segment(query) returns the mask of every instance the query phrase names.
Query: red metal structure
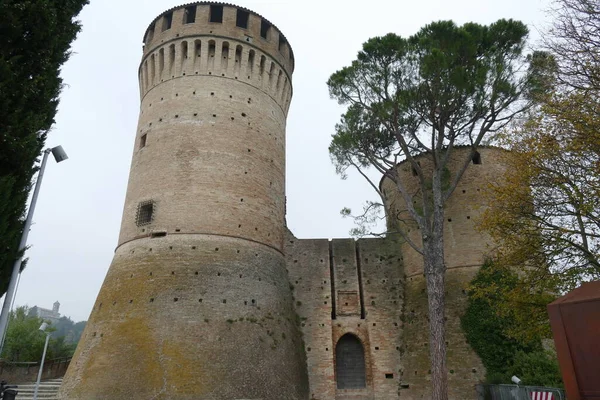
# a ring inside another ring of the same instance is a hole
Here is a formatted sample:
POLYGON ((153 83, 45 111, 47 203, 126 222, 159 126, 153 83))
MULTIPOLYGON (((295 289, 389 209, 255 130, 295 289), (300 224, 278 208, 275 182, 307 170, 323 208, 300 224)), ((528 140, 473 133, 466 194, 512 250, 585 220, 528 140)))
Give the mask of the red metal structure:
POLYGON ((548 305, 548 310, 562 376, 568 400, 600 400, 600 281, 594 282, 586 283, 548 305))

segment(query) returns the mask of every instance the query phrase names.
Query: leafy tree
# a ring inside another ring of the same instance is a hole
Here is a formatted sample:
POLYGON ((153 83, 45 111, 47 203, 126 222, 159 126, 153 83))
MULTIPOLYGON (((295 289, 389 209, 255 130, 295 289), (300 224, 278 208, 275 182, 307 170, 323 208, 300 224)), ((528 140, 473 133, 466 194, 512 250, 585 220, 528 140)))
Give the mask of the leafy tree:
POLYGON ((503 128, 530 106, 529 94, 534 83, 535 62, 529 65, 522 53, 528 32, 524 24, 511 20, 500 20, 488 26, 471 23, 459 26, 450 21, 436 22, 426 26, 413 36, 405 38, 392 34, 368 40, 351 65, 333 73, 328 82, 331 96, 348 107, 336 129, 329 150, 337 171, 343 177, 349 168, 356 168, 371 184, 383 201, 385 196, 366 174, 365 169, 371 167, 394 182, 407 210, 409 220, 418 225, 421 235, 420 242, 410 240, 400 220, 395 230, 423 257, 428 297, 430 329, 429 334, 433 400, 447 399, 447 379, 445 333, 445 303, 444 299, 445 269, 443 243, 444 205, 452 194, 480 145, 486 136, 503 128), (416 173, 420 189, 418 193, 409 192, 404 182, 398 179, 397 163, 405 159, 416 173), (447 164, 458 145, 465 145, 471 148, 457 171, 448 171, 447 164), (431 169, 421 168, 415 156, 429 158, 431 169))
POLYGON ((42 149, 48 132, 54 122, 62 80, 59 76, 59 69, 69 56, 69 48, 80 29, 80 24, 73 20, 89 0, 2 0, 0 4, 0 107, 0 294, 5 293, 15 260, 18 256, 18 246, 22 232, 26 201, 35 169, 34 164, 42 149))
POLYGON ((548 336, 549 324, 547 317, 535 320, 524 320, 523 316, 532 315, 530 308, 545 316, 545 307, 554 297, 546 292, 530 293, 526 303, 516 303, 509 297, 513 290, 519 286, 519 276, 509 268, 495 265, 491 260, 487 260, 471 283, 468 295, 468 305, 465 313, 461 320, 461 324, 469 343, 479 356, 486 367, 486 380, 490 383, 511 383, 510 377, 517 374, 527 385, 562 387, 562 382, 555 354, 545 352, 542 347, 542 339, 548 336), (538 325, 537 331, 525 327, 529 325, 538 325), (535 332, 534 335, 522 335, 522 331, 535 332))
MULTIPOLYGON (((562 293, 573 289, 583 281, 600 279, 600 205, 597 200, 600 195, 600 71, 600 2, 584 0, 558 0, 557 4, 555 24, 546 37, 546 45, 556 63, 552 92, 540 97, 541 106, 532 110, 527 119, 518 129, 519 134, 505 138, 505 143, 513 150, 506 153, 508 169, 505 182, 493 186, 490 195, 490 207, 484 214, 482 227, 490 232, 500 245, 495 262, 508 267, 528 266, 511 295, 513 304, 526 301, 531 292, 541 290, 550 293, 562 293)), ((547 317, 544 309, 543 314, 535 311, 522 317, 540 322, 547 317)), ((533 330, 539 324, 530 324, 533 330)))
MULTIPOLYGON (((46 334, 38 329, 44 321, 39 317, 30 314, 28 306, 21 306, 11 312, 2 355, 3 359, 15 362, 37 362, 41 359, 46 338, 46 334)), ((67 343, 65 335, 56 336, 56 328, 51 325, 49 329, 51 333, 46 359, 51 359, 72 356, 75 350, 76 343, 67 343)))
POLYGON ((42 355, 45 342, 45 334, 38 329, 44 321, 40 318, 28 315, 28 308, 25 306, 14 309, 10 315, 8 328, 6 334, 5 344, 3 350, 2 358, 10 361, 21 362, 39 361, 42 355))
POLYGON ((82 321, 75 323, 68 317, 62 316, 53 326, 56 330, 52 334, 53 337, 58 339, 63 336, 66 343, 78 343, 86 323, 86 321, 82 321))

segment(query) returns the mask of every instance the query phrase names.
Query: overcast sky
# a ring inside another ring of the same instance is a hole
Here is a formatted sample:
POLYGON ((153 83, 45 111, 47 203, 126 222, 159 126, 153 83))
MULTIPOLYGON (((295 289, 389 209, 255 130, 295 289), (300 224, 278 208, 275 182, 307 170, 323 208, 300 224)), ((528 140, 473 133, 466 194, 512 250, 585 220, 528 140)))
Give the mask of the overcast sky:
MULTIPOLYGON (((87 319, 110 264, 117 241, 139 110, 139 97, 137 71, 142 49, 142 37, 149 23, 164 10, 181 4, 181 0, 92 0, 80 16, 84 28, 73 46, 73 55, 61 72, 65 82, 55 126, 48 138, 47 146, 62 145, 71 159, 59 164, 49 160, 29 239, 29 263, 21 278, 16 304, 50 308, 57 299, 61 304, 61 313, 77 321, 87 319)), ((451 19, 460 24, 471 21, 487 25, 501 18, 519 19, 530 27, 533 42, 539 37, 537 32, 546 24, 548 0, 447 0, 391 1, 317 0, 290 1, 244 0, 236 3, 261 14, 275 24, 286 36, 295 53, 296 67, 293 77, 294 93, 287 124, 287 223, 298 238, 323 238, 346 237, 353 223, 340 217, 339 210, 346 206, 356 209, 375 194, 358 175, 343 181, 336 175, 327 150, 334 126, 343 110, 329 95, 325 82, 332 73, 351 62, 365 40, 391 32, 407 36, 433 20, 451 19)))

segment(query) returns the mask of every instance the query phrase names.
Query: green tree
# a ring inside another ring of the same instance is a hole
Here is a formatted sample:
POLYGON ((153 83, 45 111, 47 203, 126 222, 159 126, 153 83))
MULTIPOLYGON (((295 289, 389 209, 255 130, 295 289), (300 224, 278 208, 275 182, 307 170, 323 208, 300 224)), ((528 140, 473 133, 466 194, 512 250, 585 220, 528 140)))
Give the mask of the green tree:
POLYGON ((545 306, 555 297, 545 292, 530 292, 526 302, 522 303, 513 302, 510 296, 519 285, 519 275, 511 269, 496 265, 488 259, 471 282, 468 294, 468 306, 461 320, 461 324, 468 342, 479 356, 486 368, 486 380, 490 383, 498 383, 509 384, 513 375, 519 376, 525 384, 545 386, 562 387, 562 382, 555 354, 544 351, 542 345, 542 339, 548 337, 549 325, 547 319, 524 320, 522 316, 528 316, 541 311, 545 312, 545 306), (540 325, 535 330, 527 328, 527 325, 540 325), (531 334, 527 335, 520 334, 525 330, 531 334))
MULTIPOLYGON (((40 318, 34 315, 30 315, 28 306, 21 306, 12 311, 9 318, 9 323, 2 355, 3 359, 15 362, 37 362, 41 359, 46 338, 46 334, 38 329, 44 321, 40 318)), ((56 336, 56 328, 50 325, 51 338, 49 342, 46 359, 51 359, 72 356, 75 350, 76 343, 67 343, 65 335, 56 336)))
POLYGON ((28 309, 25 305, 17 308, 11 312, 3 351, 2 358, 10 361, 19 362, 28 362, 39 361, 42 355, 45 342, 45 334, 39 330, 43 320, 37 317, 28 315, 28 309))
POLYGON ((66 343, 72 343, 77 344, 80 338, 86 323, 86 321, 82 321, 75 323, 68 317, 63 316, 52 326, 55 330, 52 334, 53 337, 57 339, 63 337, 66 343))
MULTIPOLYGON (((578 286, 583 281, 600 279, 600 205, 597 200, 600 196, 600 72, 600 2, 586 0, 557 0, 555 4, 555 24, 545 37, 545 43, 557 66, 554 77, 552 91, 540 98, 542 104, 530 112, 527 119, 518 129, 518 135, 509 135, 504 142, 512 151, 506 153, 507 172, 505 181, 493 186, 490 192, 489 207, 484 214, 482 228, 490 232, 500 245, 495 260, 496 264, 508 267, 528 266, 520 278, 520 282, 510 294, 512 304, 524 303, 532 292, 564 293, 578 286)), ((522 317, 537 323, 527 325, 534 330, 548 321, 545 308, 538 310, 530 309, 531 313, 522 317)), ((523 335, 536 334, 524 329, 523 335)))
MULTIPOLYGON (((420 243, 411 241, 399 222, 396 231, 423 257, 428 299, 430 328, 429 337, 432 380, 432 398, 436 400, 447 399, 447 376, 444 320, 445 316, 445 270, 443 242, 444 207, 486 136, 503 128, 531 105, 527 97, 530 92, 535 63, 530 68, 523 53, 528 30, 524 24, 511 20, 500 20, 488 26, 471 23, 459 26, 450 21, 434 22, 407 39, 392 34, 368 40, 351 65, 333 73, 328 82, 331 96, 348 107, 336 129, 329 150, 337 171, 343 176, 349 168, 355 168, 366 178, 365 169, 372 167, 394 182, 412 221, 418 225, 421 235, 420 243), (395 165, 405 159, 416 173, 420 188, 419 193, 411 193, 399 179, 395 165), (447 166, 455 146, 465 145, 471 148, 458 171, 449 172, 447 166), (432 170, 424 170, 415 159, 416 154, 431 159, 432 170)), ((375 183, 368 180, 383 200, 384 196, 375 183)))
POLYGON ((70 57, 69 48, 80 29, 79 23, 74 20, 88 0, 2 0, 0 4, 0 77, 0 270, 0 294, 5 293, 15 260, 18 256, 18 248, 23 226, 23 218, 33 175, 36 170, 34 165, 41 152, 48 132, 54 122, 62 81, 59 75, 60 66, 70 57))

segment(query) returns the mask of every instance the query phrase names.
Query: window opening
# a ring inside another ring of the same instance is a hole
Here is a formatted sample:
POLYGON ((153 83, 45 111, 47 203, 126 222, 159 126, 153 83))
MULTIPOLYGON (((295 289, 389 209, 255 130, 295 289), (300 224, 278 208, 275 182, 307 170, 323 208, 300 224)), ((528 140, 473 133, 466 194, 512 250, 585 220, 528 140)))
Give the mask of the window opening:
POLYGON ((210 8, 210 17, 209 21, 211 22, 218 23, 222 23, 223 17, 223 6, 219 5, 211 5, 210 8))
POLYGON ((347 334, 340 338, 336 346, 336 377, 338 389, 361 389, 366 387, 366 377, 365 358, 363 345, 355 335, 347 334))
POLYGON ((158 74, 160 79, 162 80, 165 64, 165 57, 164 50, 162 47, 159 52, 159 69, 158 74))
POLYGON ((145 201, 140 203, 139 202, 136 218, 136 222, 137 226, 141 226, 150 224, 152 222, 154 214, 154 201, 145 201))
POLYGON ((263 20, 265 19, 261 20, 261 27, 260 34, 262 38, 267 39, 268 39, 268 34, 271 27, 271 24, 265 20, 263 20))
POLYGON ((476 151, 473 155, 472 159, 473 163, 473 164, 480 165, 482 163, 481 160, 481 155, 480 153, 476 151))
POLYGON ((255 52, 254 50, 250 50, 249 53, 248 63, 247 67, 247 71, 248 75, 252 75, 253 71, 254 64, 255 60, 255 52))
POLYGON ((242 28, 247 29, 248 27, 249 12, 242 10, 238 9, 237 12, 236 22, 236 26, 242 28))
POLYGON ((140 149, 145 147, 146 145, 147 138, 147 134, 145 134, 141 136, 140 139, 139 147, 140 149))
POLYGON ((223 71, 227 71, 228 67, 229 55, 229 43, 227 42, 223 42, 222 47, 222 55, 221 68, 223 71))
POLYGON ((184 17, 184 24, 191 24, 195 23, 197 6, 190 6, 185 8, 184 17))
POLYGON ((266 58, 263 54, 263 56, 261 56, 259 69, 261 77, 262 77, 263 73, 264 75, 265 69, 266 58))
POLYGON ((172 25, 172 23, 173 13, 171 12, 166 14, 165 13, 163 20, 163 24, 162 31, 165 31, 170 29, 172 25))
POLYGON ((280 52, 283 51, 284 47, 287 43, 286 39, 282 36, 280 34, 279 39, 279 41, 278 48, 280 52))

